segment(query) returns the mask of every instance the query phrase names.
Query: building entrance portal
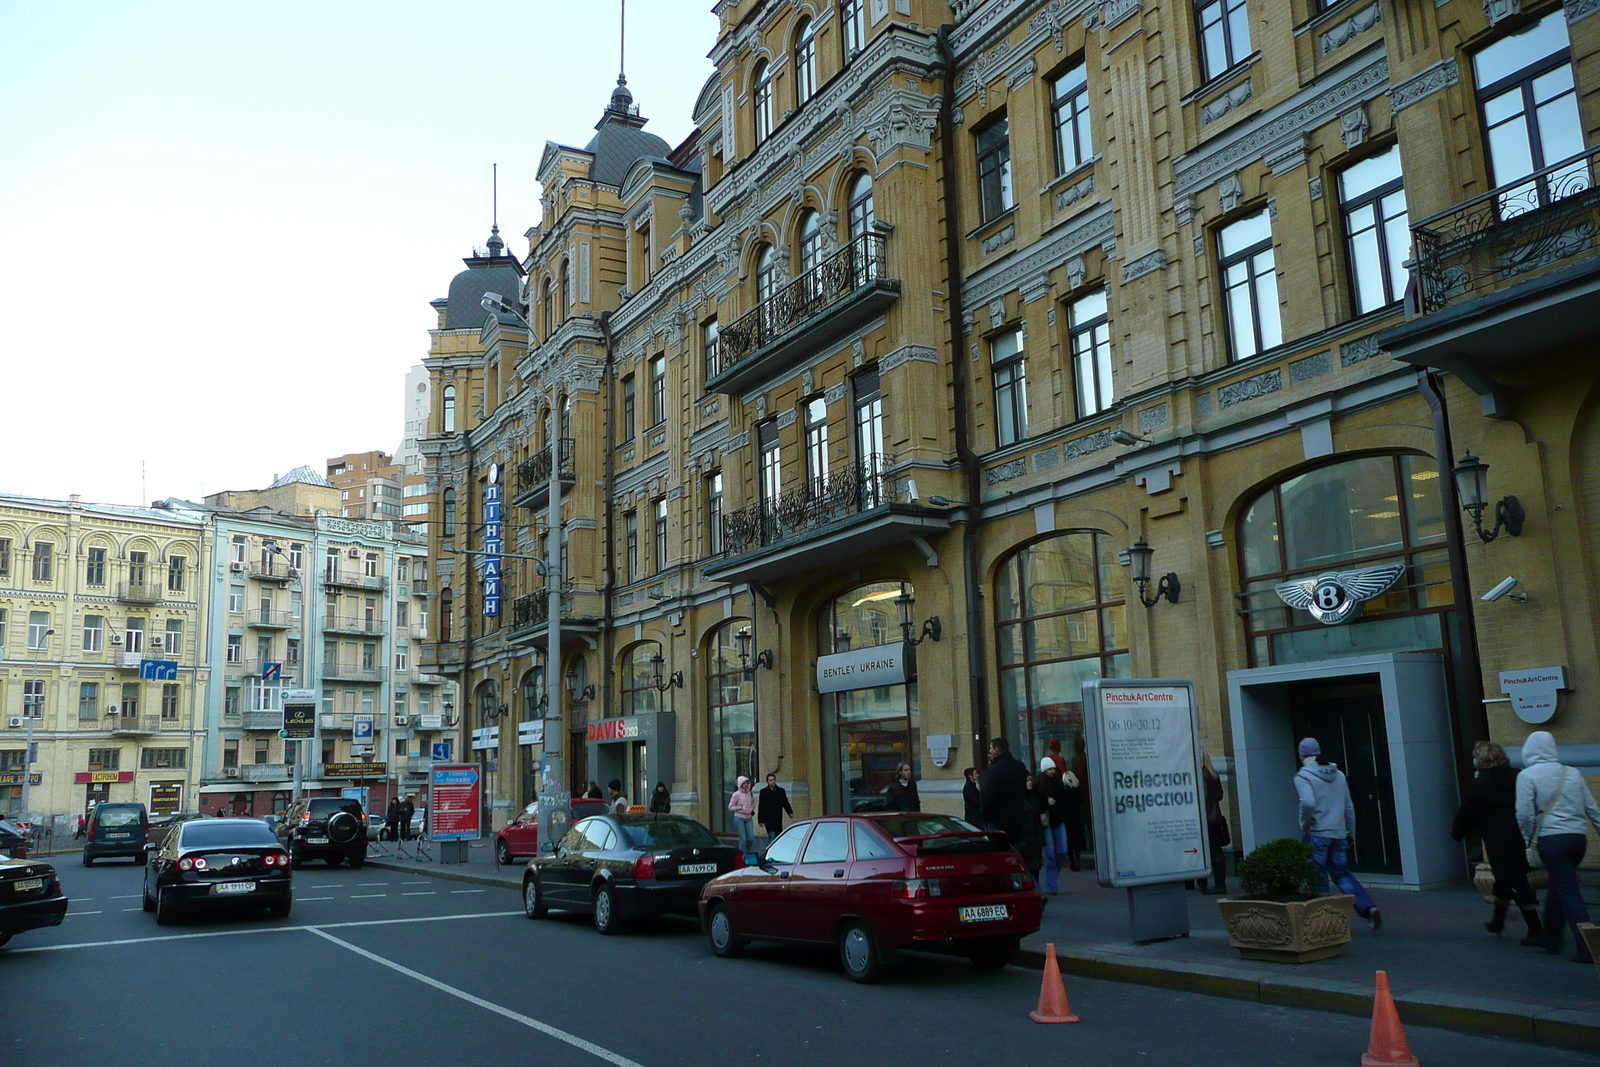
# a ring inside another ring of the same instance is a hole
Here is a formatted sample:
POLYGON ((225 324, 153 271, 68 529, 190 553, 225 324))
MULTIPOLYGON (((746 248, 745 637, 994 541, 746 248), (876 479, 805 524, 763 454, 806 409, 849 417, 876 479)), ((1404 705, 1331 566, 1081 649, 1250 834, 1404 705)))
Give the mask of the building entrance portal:
POLYGON ((1312 682, 1289 687, 1290 714, 1295 738, 1314 737, 1320 742, 1324 760, 1332 761, 1346 774, 1355 814, 1355 843, 1349 866, 1357 872, 1401 875, 1402 867, 1393 799, 1394 790, 1381 686, 1375 677, 1347 682, 1312 682))

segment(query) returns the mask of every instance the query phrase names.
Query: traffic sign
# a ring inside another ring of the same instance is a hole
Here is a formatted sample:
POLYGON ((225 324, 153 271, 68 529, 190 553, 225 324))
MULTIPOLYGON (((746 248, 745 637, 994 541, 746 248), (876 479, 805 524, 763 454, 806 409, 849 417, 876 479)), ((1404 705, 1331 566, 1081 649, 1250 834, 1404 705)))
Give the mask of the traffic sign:
POLYGON ((264 682, 281 680, 282 666, 282 662, 267 662, 262 664, 262 673, 261 677, 264 682))
POLYGON ((176 660, 141 659, 139 665, 139 679, 148 680, 175 681, 177 677, 178 664, 176 660))

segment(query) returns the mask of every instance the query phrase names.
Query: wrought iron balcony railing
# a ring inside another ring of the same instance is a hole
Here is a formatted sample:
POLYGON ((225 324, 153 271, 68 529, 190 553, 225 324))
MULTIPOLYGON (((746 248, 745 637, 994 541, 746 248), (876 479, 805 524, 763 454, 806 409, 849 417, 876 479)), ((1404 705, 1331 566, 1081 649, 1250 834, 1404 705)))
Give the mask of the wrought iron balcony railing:
POLYGON ((323 570, 323 580, 325 585, 331 586, 380 591, 386 587, 386 578, 382 576, 328 568, 323 570))
POLYGON ((859 462, 836 467, 825 476, 780 494, 775 500, 763 501, 726 514, 723 521, 723 555, 730 556, 799 536, 851 515, 864 513, 895 500, 896 488, 895 479, 886 473, 891 463, 890 457, 876 453, 859 462))
POLYGON ((383 633, 383 620, 375 618, 370 620, 361 617, 325 616, 323 626, 324 632, 333 632, 377 635, 383 633))
POLYGON ((250 626, 263 629, 290 629, 295 627, 300 619, 287 611, 257 609, 249 612, 248 621, 250 626))
POLYGON ((716 374, 721 374, 754 355, 818 313, 885 275, 885 241, 883 234, 869 232, 858 235, 825 260, 803 273, 736 320, 719 331, 716 374))
POLYGON ((1600 188, 1595 171, 1598 147, 1490 191, 1412 225, 1418 306, 1423 314, 1435 312, 1535 272, 1595 254, 1600 244, 1600 188))
POLYGON ((253 561, 248 564, 248 573, 250 577, 265 581, 287 582, 300 577, 300 568, 290 567, 287 563, 274 560, 269 562, 253 561))
POLYGON ((323 665, 321 675, 323 679, 330 679, 360 681, 376 683, 384 680, 387 674, 386 668, 382 666, 348 662, 328 662, 323 665))
MULTIPOLYGON (((548 446, 518 465, 515 491, 518 496, 548 487, 553 468, 552 449, 548 446)), ((559 461, 558 478, 562 481, 575 481, 575 439, 564 437, 557 440, 555 459, 559 461)))
POLYGON ((117 599, 125 603, 154 604, 159 603, 164 599, 165 591, 161 582, 130 581, 119 584, 117 599))

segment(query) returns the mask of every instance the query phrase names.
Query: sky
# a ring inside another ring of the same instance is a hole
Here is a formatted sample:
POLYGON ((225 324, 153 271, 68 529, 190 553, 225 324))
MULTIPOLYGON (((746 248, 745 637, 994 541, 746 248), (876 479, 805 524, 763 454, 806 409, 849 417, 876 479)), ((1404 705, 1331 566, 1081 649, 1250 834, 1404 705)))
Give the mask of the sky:
MULTIPOLYGON (((276 474, 343 454, 399 446, 404 412, 403 375, 426 355, 436 299, 491 230, 491 166, 499 164, 499 227, 512 253, 526 254, 525 230, 539 221, 537 166, 546 141, 585 145, 615 84, 618 61, 618 0, 439 0, 435 1, 0 0, 0 492, 127 504, 265 486, 276 474)), ((627 81, 652 131, 675 145, 692 130, 691 109, 707 77, 717 28, 709 0, 634 0, 628 11, 627 81)))

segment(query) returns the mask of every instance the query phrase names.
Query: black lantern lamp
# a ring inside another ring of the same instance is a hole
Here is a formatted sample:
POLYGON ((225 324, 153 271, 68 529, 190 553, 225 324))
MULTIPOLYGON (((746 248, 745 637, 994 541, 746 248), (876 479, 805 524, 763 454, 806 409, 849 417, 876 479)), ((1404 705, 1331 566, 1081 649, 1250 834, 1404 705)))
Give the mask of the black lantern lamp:
POLYGON ((1471 514, 1477 534, 1484 543, 1495 540, 1503 529, 1512 536, 1520 536, 1526 517, 1525 511, 1516 497, 1508 495, 1496 502, 1494 515, 1495 521, 1493 529, 1486 531, 1483 525, 1483 512, 1487 509, 1488 495, 1487 477, 1489 466, 1468 450, 1452 471, 1459 501, 1463 509, 1471 514))
POLYGON ((575 664, 566 673, 565 677, 570 703, 575 704, 586 702, 594 697, 596 690, 593 684, 580 684, 580 677, 575 664))
POLYGON ((942 636, 942 622, 937 616, 926 619, 923 623, 920 636, 912 638, 914 626, 912 619, 912 611, 915 601, 914 596, 908 591, 904 591, 894 601, 898 614, 898 620, 901 627, 905 643, 913 646, 920 645, 926 638, 938 642, 942 636))
POLYGON ((737 631, 735 635, 736 649, 746 678, 753 677, 756 665, 770 670, 773 666, 773 655, 771 649, 764 649, 756 655, 753 666, 749 655, 752 642, 751 628, 745 627, 737 631))
POLYGON ((682 671, 673 671, 670 676, 663 676, 665 660, 659 650, 651 658, 652 674, 652 685, 658 691, 663 692, 674 687, 681 688, 684 683, 682 671))
POLYGON ((443 723, 445 728, 452 728, 458 723, 453 715, 454 709, 454 703, 447 699, 442 702, 443 714, 443 723))
POLYGON ((1132 545, 1128 551, 1133 580, 1138 590, 1138 598, 1145 607, 1150 608, 1164 599, 1174 604, 1179 602, 1181 591, 1181 583, 1175 572, 1168 572, 1159 579, 1155 595, 1151 597, 1146 596, 1146 588, 1151 579, 1151 565, 1154 553, 1153 548, 1141 538, 1132 545))

